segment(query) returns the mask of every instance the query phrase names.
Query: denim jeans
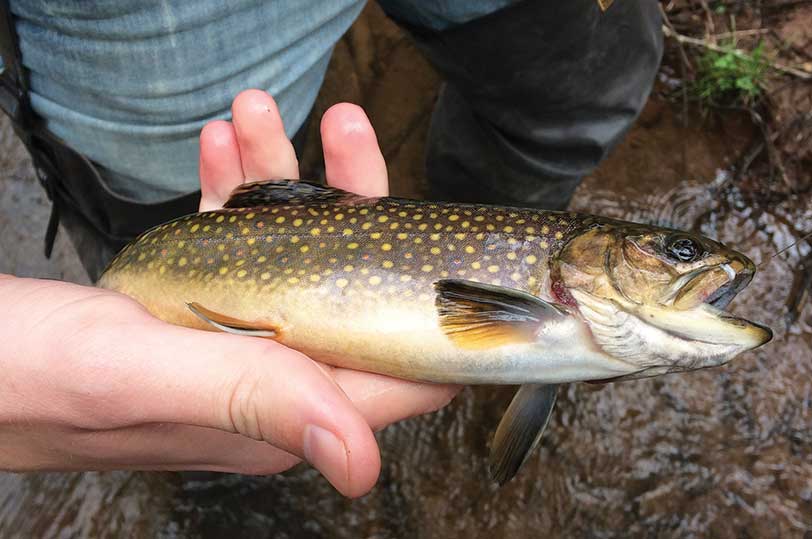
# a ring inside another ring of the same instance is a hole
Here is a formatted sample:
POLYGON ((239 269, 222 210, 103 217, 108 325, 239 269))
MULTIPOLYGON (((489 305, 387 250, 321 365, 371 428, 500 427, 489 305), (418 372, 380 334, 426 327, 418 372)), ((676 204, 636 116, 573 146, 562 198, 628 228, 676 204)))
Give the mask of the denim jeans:
MULTIPOLYGON (((116 193, 149 203, 198 189, 198 135, 206 121, 230 118, 230 101, 244 88, 263 88, 276 98, 288 135, 292 136, 306 119, 319 91, 334 45, 362 11, 362 0, 219 1, 147 0, 11 0, 24 64, 30 74, 32 109, 45 120, 48 129, 101 167, 102 175, 116 193)), ((390 14, 407 23, 431 30, 442 30, 488 14, 517 0, 389 0, 381 2, 390 14)))

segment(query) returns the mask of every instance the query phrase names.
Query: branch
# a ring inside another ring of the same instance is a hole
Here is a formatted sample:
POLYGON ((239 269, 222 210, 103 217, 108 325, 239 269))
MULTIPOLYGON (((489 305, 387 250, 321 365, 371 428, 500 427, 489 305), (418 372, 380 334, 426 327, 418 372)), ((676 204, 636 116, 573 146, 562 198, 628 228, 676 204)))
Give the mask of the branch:
MULTIPOLYGON (((732 50, 723 48, 719 46, 701 39, 691 37, 680 34, 673 30, 667 25, 663 25, 662 29, 665 36, 673 38, 680 44, 685 44, 703 48, 721 53, 731 53, 745 60, 750 59, 747 54, 737 49, 732 50)), ((812 80, 812 73, 778 63, 767 62, 768 67, 780 72, 794 76, 803 80, 812 80)))

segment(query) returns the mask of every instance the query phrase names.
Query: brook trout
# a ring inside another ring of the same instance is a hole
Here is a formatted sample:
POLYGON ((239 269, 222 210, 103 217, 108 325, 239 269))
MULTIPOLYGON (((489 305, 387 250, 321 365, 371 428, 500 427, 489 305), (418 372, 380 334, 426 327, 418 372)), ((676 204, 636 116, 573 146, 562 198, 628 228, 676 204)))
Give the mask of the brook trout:
POLYGON ((491 450, 491 474, 501 484, 512 478, 537 443, 554 407, 557 384, 580 381, 617 381, 722 365, 740 353, 770 341, 770 329, 722 311, 753 277, 756 267, 747 257, 707 238, 683 232, 580 214, 480 205, 424 202, 386 197, 369 198, 306 182, 266 181, 237 187, 223 209, 184 216, 146 232, 117 254, 98 284, 133 297, 160 319, 187 327, 269 337, 328 364, 425 382, 522 385, 498 427, 491 450))

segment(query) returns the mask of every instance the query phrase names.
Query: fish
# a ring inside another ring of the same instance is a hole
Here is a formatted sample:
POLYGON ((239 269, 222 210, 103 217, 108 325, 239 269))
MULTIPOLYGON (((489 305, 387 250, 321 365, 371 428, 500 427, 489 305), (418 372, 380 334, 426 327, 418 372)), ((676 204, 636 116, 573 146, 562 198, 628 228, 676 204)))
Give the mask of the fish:
POLYGON ((613 382, 721 366, 743 352, 765 344, 773 337, 770 328, 724 311, 730 302, 752 279, 757 268, 749 258, 711 239, 687 232, 583 214, 478 204, 445 203, 386 197, 366 197, 314 183, 293 180, 249 182, 235 189, 222 209, 186 215, 150 229, 124 248, 111 262, 97 285, 131 296, 159 319, 186 327, 273 339, 328 364, 423 382, 520 386, 495 432, 489 459, 490 477, 501 485, 513 478, 537 445, 550 419, 560 384, 576 382, 613 382))

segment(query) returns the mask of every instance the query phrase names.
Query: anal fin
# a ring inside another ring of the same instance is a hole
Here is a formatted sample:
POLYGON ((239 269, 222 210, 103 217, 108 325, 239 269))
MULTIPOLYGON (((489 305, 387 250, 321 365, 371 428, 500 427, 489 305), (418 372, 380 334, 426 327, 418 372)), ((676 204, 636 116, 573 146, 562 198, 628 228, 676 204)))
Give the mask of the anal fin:
POLYGON ((224 332, 240 335, 262 337, 276 337, 280 334, 277 329, 267 325, 263 325, 228 316, 206 308, 196 302, 186 303, 192 313, 205 322, 224 332))
POLYGON ((500 422, 493 439, 489 459, 490 476, 501 485, 512 479, 538 444, 552 414, 556 399, 558 384, 524 384, 517 392, 500 422))

